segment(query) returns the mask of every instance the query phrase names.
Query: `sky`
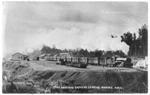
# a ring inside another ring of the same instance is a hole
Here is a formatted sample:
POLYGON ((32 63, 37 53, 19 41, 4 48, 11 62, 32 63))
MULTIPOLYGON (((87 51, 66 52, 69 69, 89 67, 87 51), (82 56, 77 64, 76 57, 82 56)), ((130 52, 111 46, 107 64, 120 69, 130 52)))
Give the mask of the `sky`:
POLYGON ((35 49, 41 49, 42 45, 47 45, 52 47, 54 45, 60 49, 72 49, 81 48, 91 50, 99 49, 100 50, 121 50, 127 54, 129 47, 125 43, 120 41, 121 40, 120 35, 129 31, 133 33, 137 33, 138 29, 143 25, 148 23, 148 3, 144 2, 86 2, 18 2, 10 2, 6 1, 8 2, 3 2, 4 26, 3 52, 4 56, 8 54, 12 54, 18 52, 24 53, 31 52, 35 49), (119 36, 116 38, 111 38, 111 35, 119 36))

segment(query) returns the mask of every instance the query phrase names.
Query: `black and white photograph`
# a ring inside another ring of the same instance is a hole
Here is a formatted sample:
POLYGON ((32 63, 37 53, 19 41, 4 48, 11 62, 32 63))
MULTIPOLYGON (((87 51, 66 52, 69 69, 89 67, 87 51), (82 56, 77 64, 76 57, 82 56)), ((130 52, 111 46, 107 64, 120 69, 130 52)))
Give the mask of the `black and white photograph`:
POLYGON ((140 93, 144 94, 148 93, 148 2, 144 1, 123 1, 69 1, 71 2, 64 1, 2 1, 3 12, 2 13, 3 17, 2 24, 3 24, 2 55, 2 93, 7 94, 67 94, 93 93, 100 94, 112 93, 116 94, 123 93, 123 94, 140 93))

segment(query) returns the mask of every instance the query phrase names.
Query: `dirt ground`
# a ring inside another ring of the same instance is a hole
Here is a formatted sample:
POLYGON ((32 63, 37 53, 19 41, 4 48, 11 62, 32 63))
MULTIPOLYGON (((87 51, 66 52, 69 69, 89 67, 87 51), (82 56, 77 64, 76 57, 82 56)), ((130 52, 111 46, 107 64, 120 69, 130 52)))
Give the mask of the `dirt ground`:
POLYGON ((135 69, 131 68, 127 68, 119 67, 120 68, 114 67, 110 67, 94 66, 90 65, 85 68, 81 68, 71 67, 63 65, 56 65, 56 62, 52 61, 20 61, 22 62, 16 61, 7 61, 3 66, 3 93, 147 93, 148 87, 148 79, 147 72, 145 71, 139 71, 135 69), (11 87, 12 85, 10 81, 13 81, 13 84, 16 86, 14 90, 10 89, 13 87, 11 87), (4 76, 8 76, 8 80, 5 79, 4 76))
POLYGON ((62 71, 67 71, 65 70, 70 71, 80 71, 78 72, 83 71, 83 72, 88 71, 95 71, 99 72, 104 71, 113 71, 128 72, 137 72, 137 70, 133 68, 129 68, 119 67, 112 67, 104 66, 104 67, 102 66, 88 65, 87 68, 81 68, 73 67, 62 65, 56 65, 56 62, 54 61, 31 61, 30 64, 33 69, 38 70, 47 70, 62 71))

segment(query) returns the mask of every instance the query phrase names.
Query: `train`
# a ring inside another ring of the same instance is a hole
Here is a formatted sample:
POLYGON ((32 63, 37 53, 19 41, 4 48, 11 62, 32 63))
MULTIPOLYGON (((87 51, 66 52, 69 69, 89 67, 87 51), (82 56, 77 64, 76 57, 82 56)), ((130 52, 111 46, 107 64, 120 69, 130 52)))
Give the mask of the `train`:
POLYGON ((61 65, 71 66, 76 67, 85 68, 89 65, 93 65, 104 66, 119 67, 117 66, 127 67, 131 67, 134 65, 131 63, 131 59, 129 58, 121 58, 105 57, 65 57, 55 56, 51 56, 46 60, 52 61, 56 61, 56 64, 61 65))

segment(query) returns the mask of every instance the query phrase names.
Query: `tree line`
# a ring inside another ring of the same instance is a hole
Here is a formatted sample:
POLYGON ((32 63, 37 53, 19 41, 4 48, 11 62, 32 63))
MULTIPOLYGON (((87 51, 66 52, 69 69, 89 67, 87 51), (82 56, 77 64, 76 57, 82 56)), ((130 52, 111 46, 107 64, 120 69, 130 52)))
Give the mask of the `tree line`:
POLYGON ((123 34, 121 37, 122 40, 121 41, 126 43, 129 47, 129 51, 128 54, 129 56, 144 57, 148 55, 148 29, 146 24, 142 26, 138 31, 138 35, 137 35, 134 33, 128 32, 123 34))
POLYGON ((73 56, 88 57, 106 57, 104 56, 110 57, 114 55, 119 55, 119 56, 123 57, 127 56, 120 50, 114 51, 110 51, 98 50, 88 51, 90 50, 79 48, 81 49, 77 48, 79 49, 67 49, 61 50, 63 49, 58 49, 54 46, 52 47, 44 45, 43 46, 41 50, 41 53, 44 54, 53 54, 53 55, 61 53, 68 53, 72 55, 73 56))

